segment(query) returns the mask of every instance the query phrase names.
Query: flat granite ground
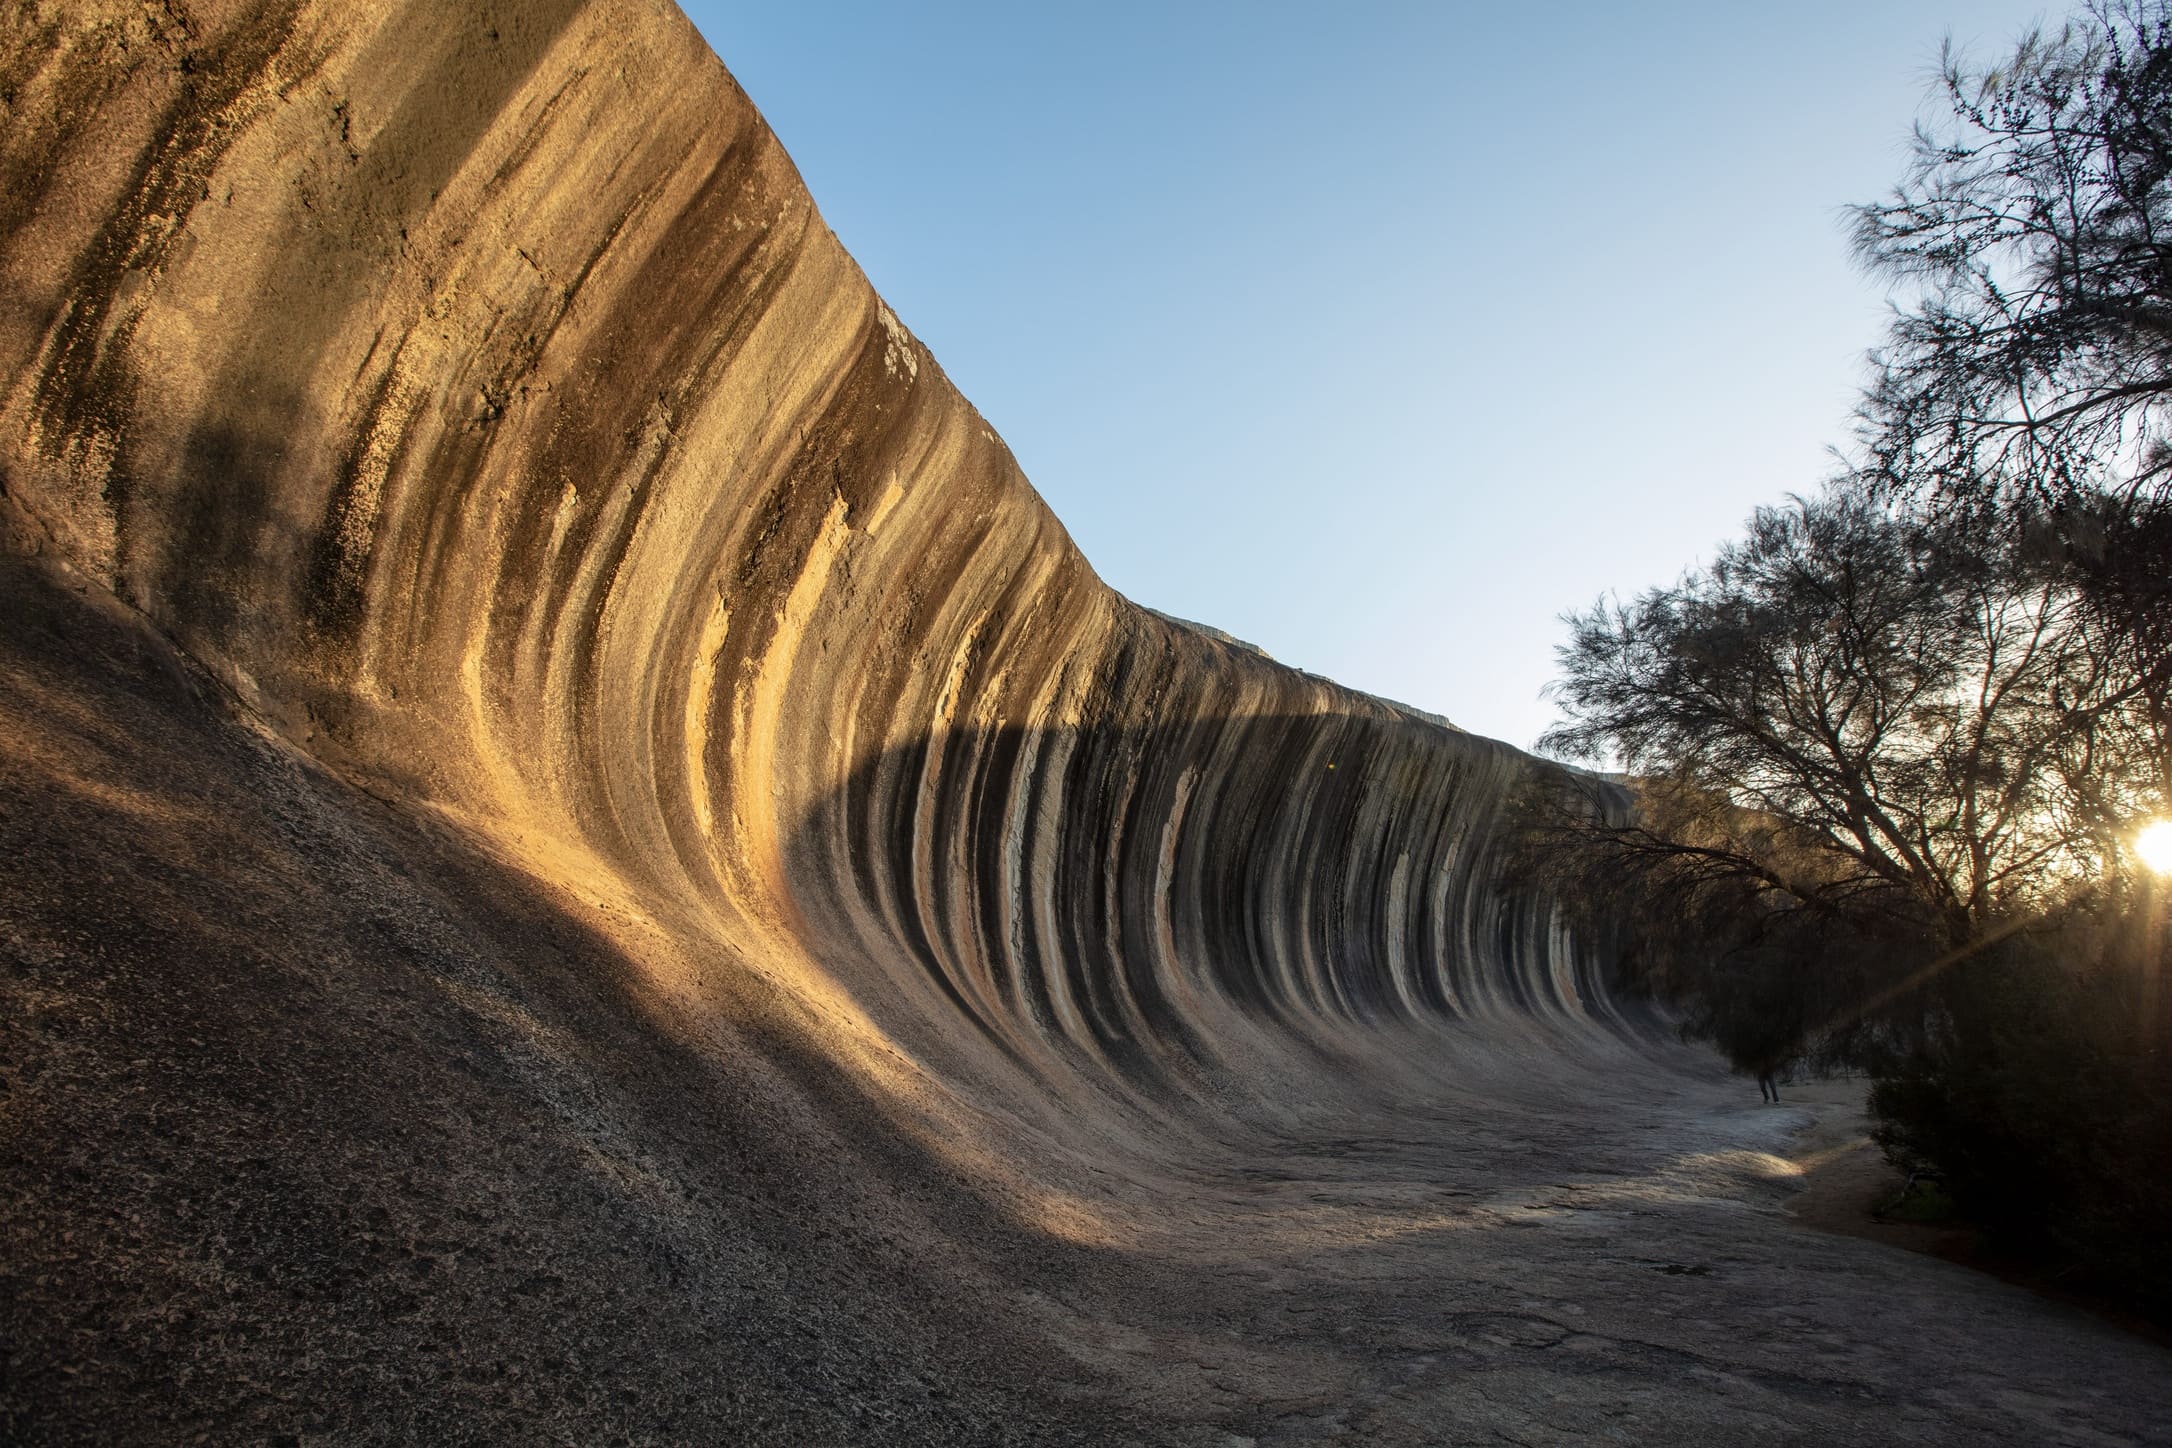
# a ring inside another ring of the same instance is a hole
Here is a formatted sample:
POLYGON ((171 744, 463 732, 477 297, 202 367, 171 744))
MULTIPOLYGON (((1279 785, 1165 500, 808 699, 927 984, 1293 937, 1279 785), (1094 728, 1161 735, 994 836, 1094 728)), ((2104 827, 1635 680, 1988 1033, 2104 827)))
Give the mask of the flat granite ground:
POLYGON ((1665 1045, 1581 1063, 1442 1032, 1380 1048, 1453 1054, 1434 1085, 1261 1112, 1194 1160, 1142 1168, 1098 1197, 1126 1226, 1118 1244, 1036 1229, 957 1171, 899 1142, 750 988, 726 1049, 695 1050, 655 1028, 604 940, 441 826, 359 792, 268 736, 108 597, 8 564, 0 582, 0 1416, 5 1442, 618 1443, 2138 1444, 2172 1442, 2172 1353, 2078 1309, 1925 1253, 1807 1227, 1788 1213, 1804 1171, 1855 1131, 1846 1088, 1821 1089, 1774 1108, 1702 1054, 1665 1045))
POLYGON ((1539 1090, 1519 1100, 1513 1086, 1432 1132, 1406 1114, 1394 1139, 1366 1138, 1362 1122, 1330 1124, 1314 1139, 1288 1141, 1241 1184, 1221 1177, 1197 1188, 1220 1209, 1161 1249, 1172 1283, 1150 1329, 1108 1348, 1135 1354, 1160 1400, 1219 1394, 1257 1404, 1263 1415, 1233 1442, 2106 1444, 2172 1442, 2172 1354, 2085 1311, 1920 1251, 1826 1231, 1794 1220, 1787 1209, 1806 1178, 1860 1132, 1860 1091, 1843 1084, 1812 1089, 1775 1108, 1758 1102, 1753 1083, 1707 1068, 1619 1094, 1582 1116, 1539 1090), (1369 1214, 1369 1229, 1286 1234, 1227 1231, 1230 1219, 1327 1221, 1369 1214))

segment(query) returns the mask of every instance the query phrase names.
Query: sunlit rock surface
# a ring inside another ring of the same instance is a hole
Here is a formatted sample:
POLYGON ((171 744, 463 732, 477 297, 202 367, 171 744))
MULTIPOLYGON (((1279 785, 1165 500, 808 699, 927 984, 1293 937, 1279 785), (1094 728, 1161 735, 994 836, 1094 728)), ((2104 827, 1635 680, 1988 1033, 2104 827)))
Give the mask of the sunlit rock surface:
POLYGON ((2138 1440, 2172 1409, 2163 1354, 1951 1268, 1789 1230, 1774 1212, 1791 1114, 1753 1112, 1713 1066, 1614 998, 1549 901, 1503 887, 1496 826, 1525 757, 1129 603, 1100 584, 996 437, 840 249, 756 111, 674 8, 651 3, 84 3, 18 5, 0 25, 0 523, 8 539, 0 662, 0 943, 6 951, 5 1427, 26 1441, 265 1437, 877 1441, 1825 1441, 2138 1440))

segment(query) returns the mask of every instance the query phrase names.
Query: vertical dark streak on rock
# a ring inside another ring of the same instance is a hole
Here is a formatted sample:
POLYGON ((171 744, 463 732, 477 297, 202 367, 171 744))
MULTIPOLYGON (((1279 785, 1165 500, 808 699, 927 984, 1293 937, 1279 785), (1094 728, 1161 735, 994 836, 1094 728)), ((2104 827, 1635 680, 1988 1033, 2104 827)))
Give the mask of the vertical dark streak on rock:
MULTIPOLYGON (((131 274, 149 282, 200 200, 217 165, 277 86, 292 85, 313 63, 287 49, 300 11, 300 0, 268 5, 217 38, 182 73, 147 145, 134 159, 123 199, 78 254, 64 287, 61 310, 48 331, 34 374, 34 402, 38 441, 49 459, 94 451, 100 442, 111 450, 105 492, 116 515, 125 513, 131 479, 125 439, 138 385, 128 349, 137 311, 121 293, 131 274)), ((249 449, 226 436, 208 443, 215 462, 249 449)), ((77 86, 87 100, 99 88, 77 86)))

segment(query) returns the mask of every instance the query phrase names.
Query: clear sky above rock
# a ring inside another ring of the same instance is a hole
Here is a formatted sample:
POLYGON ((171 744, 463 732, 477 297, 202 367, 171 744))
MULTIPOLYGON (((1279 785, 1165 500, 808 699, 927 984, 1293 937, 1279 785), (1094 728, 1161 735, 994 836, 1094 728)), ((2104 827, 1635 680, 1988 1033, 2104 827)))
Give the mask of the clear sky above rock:
POLYGON ((2049 7, 1996 0, 1835 0, 1815 6, 1387 3, 763 4, 697 0, 686 8, 784 140, 828 220, 897 312, 1003 435, 1102 577, 1136 601, 1220 627, 1293 664, 1527 746, 1552 715, 1542 698, 1564 610, 1669 581, 1764 503, 1826 474, 1885 302, 1848 261, 1840 209, 1894 183, 1943 35, 1995 55, 2049 7))

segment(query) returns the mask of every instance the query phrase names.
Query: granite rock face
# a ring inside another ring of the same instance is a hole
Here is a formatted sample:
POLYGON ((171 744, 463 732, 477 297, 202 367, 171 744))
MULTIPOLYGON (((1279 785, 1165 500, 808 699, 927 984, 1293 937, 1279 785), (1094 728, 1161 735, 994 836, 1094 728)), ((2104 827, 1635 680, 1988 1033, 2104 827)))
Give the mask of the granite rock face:
POLYGON ((945 1032, 1138 1083, 1213 1066, 1225 1016, 1309 1025, 1506 1012, 1574 1032, 1611 1019, 1606 996, 1545 905, 1492 887, 1492 819, 1524 759, 1134 606, 1100 584, 996 437, 840 250, 760 117, 680 16, 665 5, 53 6, 6 59, 16 111, 43 121, 10 139, 4 328, 9 497, 58 555, 125 598, 299 743, 398 792, 585 855, 615 879, 698 912, 721 949, 764 957, 784 979, 916 1002, 945 1032))
MULTIPOLYGON (((1099 582, 991 430, 864 280, 747 99, 674 7, 652 1, 27 0, 0 24, 0 526, 8 544, 0 818, 18 867, 0 889, 11 978, 5 1233, 15 1304, 5 1424, 26 1438, 276 1435, 947 1441, 1368 1437, 1413 1442, 1644 1430, 1718 1442, 1766 1428, 1938 1440, 2057 1419, 2068 1371, 2124 1382, 2162 1362, 2115 1343, 2046 1354, 2026 1302, 1983 1308, 1968 1350, 2038 1374, 1995 1406, 1909 1418, 1921 1372, 1841 1345, 1798 1354, 1769 1283, 1808 1263, 1812 1336, 1891 1293, 1885 1272, 1752 1216, 1780 1127, 1714 1112, 1724 1080, 1615 999, 1550 902, 1502 885, 1497 823, 1528 758, 1129 603, 1099 582), (1688 1267, 1655 1292, 1636 1218, 1766 1273, 1731 1320, 1688 1267), (1623 1080, 1638 1104, 1611 1137, 1578 1116, 1623 1080)), ((2153 1420, 2147 1393, 2103 1410, 2108 1434, 2153 1420)))

